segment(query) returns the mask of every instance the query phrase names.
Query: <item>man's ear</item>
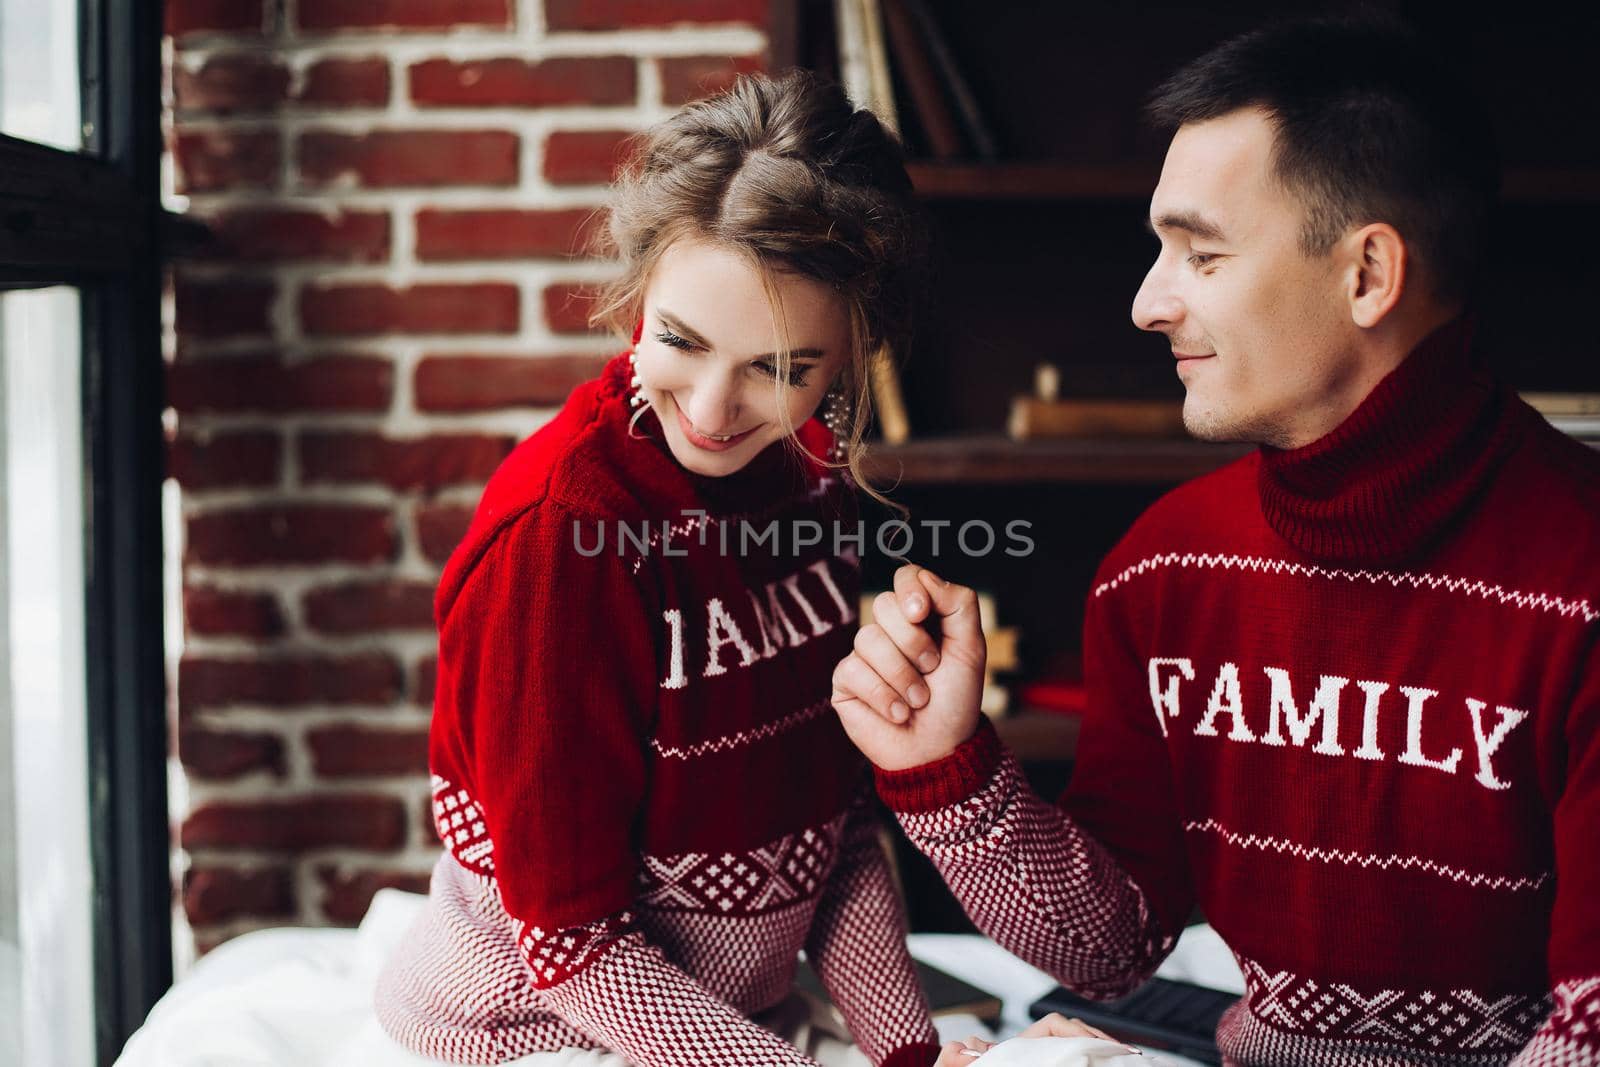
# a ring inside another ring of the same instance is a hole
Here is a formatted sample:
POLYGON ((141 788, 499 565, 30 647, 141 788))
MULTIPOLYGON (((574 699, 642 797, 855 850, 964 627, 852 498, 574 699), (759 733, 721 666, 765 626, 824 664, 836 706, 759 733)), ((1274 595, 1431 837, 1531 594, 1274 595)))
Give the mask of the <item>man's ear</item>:
POLYGON ((1409 258, 1407 246, 1397 231, 1388 223, 1370 223, 1351 234, 1341 243, 1347 253, 1348 276, 1347 295, 1352 321, 1359 327, 1372 328, 1382 321, 1398 302, 1408 280, 1409 258))

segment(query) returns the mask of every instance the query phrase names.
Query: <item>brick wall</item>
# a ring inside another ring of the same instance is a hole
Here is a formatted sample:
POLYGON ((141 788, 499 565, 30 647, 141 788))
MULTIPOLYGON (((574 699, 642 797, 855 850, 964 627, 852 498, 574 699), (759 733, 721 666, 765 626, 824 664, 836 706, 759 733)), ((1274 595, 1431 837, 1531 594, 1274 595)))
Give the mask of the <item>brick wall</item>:
POLYGON ((426 809, 426 735, 433 679, 432 589, 487 477, 515 442, 544 421, 573 385, 593 375, 616 342, 588 334, 574 290, 606 275, 608 265, 573 255, 602 202, 620 139, 742 71, 766 66, 766 0, 167 0, 170 48, 169 189, 174 205, 210 223, 216 241, 174 267, 169 377, 170 472, 180 485, 183 646, 176 683, 184 910, 201 950, 247 928, 285 923, 354 923, 380 885, 423 889, 436 849, 426 809))

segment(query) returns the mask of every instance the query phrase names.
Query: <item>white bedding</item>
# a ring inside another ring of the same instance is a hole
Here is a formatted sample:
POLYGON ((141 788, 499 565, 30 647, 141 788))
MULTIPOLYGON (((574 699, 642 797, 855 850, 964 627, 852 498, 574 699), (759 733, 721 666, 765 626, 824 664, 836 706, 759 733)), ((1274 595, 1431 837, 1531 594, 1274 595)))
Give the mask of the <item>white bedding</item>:
MULTIPOLYGON (((438 1062, 413 1055, 388 1039, 378 1026, 371 1005, 378 972, 426 898, 387 889, 378 894, 358 931, 288 928, 255 932, 232 940, 206 956, 160 1000, 118 1059, 117 1067, 436 1067, 438 1062)), ((1010 1037, 1028 1024, 1027 1006, 1056 984, 1049 977, 979 936, 923 934, 910 937, 912 955, 999 995, 1005 1007, 999 1035, 990 1034, 973 1019, 940 1019, 939 1029, 946 1041, 977 1033, 1010 1037)), ((1188 931, 1159 973, 1242 993, 1242 980, 1230 954, 1207 926, 1188 931)), ((577 1050, 524 1057, 514 1067, 623 1067, 624 1061, 612 1054, 577 1050)), ((858 1053, 830 1048, 830 1061, 865 1063, 858 1053)))

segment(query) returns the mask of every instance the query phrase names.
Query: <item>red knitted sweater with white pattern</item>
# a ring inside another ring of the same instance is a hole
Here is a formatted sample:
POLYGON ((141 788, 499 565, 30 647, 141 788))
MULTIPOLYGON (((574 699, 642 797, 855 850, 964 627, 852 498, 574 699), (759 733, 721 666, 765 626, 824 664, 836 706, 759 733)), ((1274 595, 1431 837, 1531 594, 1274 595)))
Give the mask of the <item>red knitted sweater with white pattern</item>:
MULTIPOLYGON (((802 948, 873 1063, 923 1067, 937 1055, 936 1037, 905 946, 905 925, 870 815, 870 780, 827 703, 832 669, 852 645, 860 561, 834 552, 833 537, 796 549, 788 532, 796 521, 855 520, 850 489, 833 473, 779 442, 729 478, 697 478, 674 462, 649 411, 629 434, 628 360, 621 356, 510 456, 488 485, 466 536, 445 569, 435 600, 441 647, 430 749, 436 827, 445 843, 423 919, 380 980, 378 1012, 387 1032, 414 1051, 454 1062, 491 1063, 564 1047, 608 1048, 641 1065, 801 1064, 813 1061, 749 1018, 786 998, 802 948), (777 521, 779 542, 741 543, 741 518, 758 532, 777 521)), ((831 438, 813 421, 799 432, 812 455, 823 455, 831 438)))
POLYGON ((1466 327, 1452 323, 1426 340, 1333 433, 1297 451, 1262 451, 1171 493, 1151 508, 1106 559, 1088 597, 1084 665, 1089 696, 1073 783, 1058 806, 1039 801, 988 728, 943 762, 879 776, 880 791, 980 925, 1013 951, 1089 995, 1114 996, 1144 980, 1166 954, 1196 901, 1239 959, 1248 992, 1218 1028, 1220 1049, 1235 1064, 1597 1064, 1600 1052, 1600 455, 1554 431, 1467 353, 1466 327))

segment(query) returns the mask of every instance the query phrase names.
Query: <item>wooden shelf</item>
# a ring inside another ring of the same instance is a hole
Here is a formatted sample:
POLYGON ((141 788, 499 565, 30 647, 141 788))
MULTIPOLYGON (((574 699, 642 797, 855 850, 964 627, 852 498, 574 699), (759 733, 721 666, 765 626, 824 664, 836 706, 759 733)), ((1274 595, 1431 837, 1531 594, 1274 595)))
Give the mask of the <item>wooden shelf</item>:
MULTIPOLYGON (((907 167, 918 195, 927 200, 1033 200, 1037 201, 1104 200, 1148 200, 1158 180, 1160 168, 1145 164, 1078 164, 1031 162, 953 162, 915 161, 907 167)), ((1523 168, 1506 171, 1503 182, 1503 200, 1517 204, 1600 204, 1600 170, 1579 168, 1523 168)))
POLYGON ((899 446, 873 445, 864 464, 869 477, 880 486, 906 485, 1056 483, 1177 483, 1210 472, 1250 452, 1253 446, 1207 443, 1186 439, 1062 439, 1019 442, 998 436, 963 436, 915 440, 899 446))

